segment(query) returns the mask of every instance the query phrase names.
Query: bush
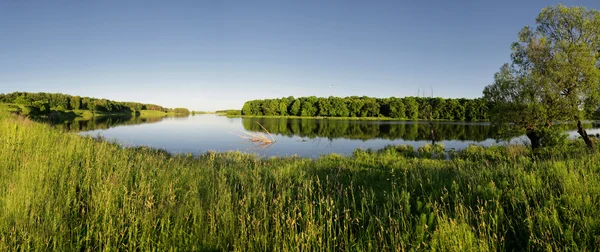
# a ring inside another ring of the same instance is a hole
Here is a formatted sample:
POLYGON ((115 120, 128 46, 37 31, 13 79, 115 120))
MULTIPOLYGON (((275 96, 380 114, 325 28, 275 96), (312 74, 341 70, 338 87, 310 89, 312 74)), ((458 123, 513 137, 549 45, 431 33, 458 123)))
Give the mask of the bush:
POLYGON ((241 110, 228 110, 226 113, 227 116, 241 116, 241 110))
POLYGON ((425 144, 425 145, 418 148, 418 152, 420 157, 426 158, 437 159, 443 159, 446 157, 445 153, 445 149, 443 144, 425 144))
POLYGON ((547 147, 551 147, 564 146, 566 143, 568 139, 568 135, 564 133, 564 129, 561 127, 555 127, 545 130, 541 135, 541 142, 542 146, 547 147))

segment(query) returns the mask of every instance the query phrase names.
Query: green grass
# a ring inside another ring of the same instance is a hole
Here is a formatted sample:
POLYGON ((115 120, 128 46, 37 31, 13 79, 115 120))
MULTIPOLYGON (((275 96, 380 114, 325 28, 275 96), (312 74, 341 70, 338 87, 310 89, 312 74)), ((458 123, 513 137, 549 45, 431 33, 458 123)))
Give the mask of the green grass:
POLYGON ((166 116, 175 117, 186 117, 190 115, 191 114, 185 114, 177 113, 173 111, 170 111, 165 114, 166 116))
POLYGON ((93 112, 89 110, 72 110, 78 117, 86 119, 90 119, 94 117, 95 116, 93 112))
POLYGON ((20 112, 26 115, 30 110, 27 108, 26 107, 15 104, 9 103, 0 103, 0 113, 13 112, 20 112))
POLYGON ((164 111, 148 110, 141 110, 139 116, 142 117, 163 117, 167 116, 167 113, 163 112, 164 111))
POLYGON ((265 159, 237 152, 209 153, 196 157, 189 155, 172 156, 163 151, 144 148, 123 148, 116 144, 62 132, 49 126, 0 112, 0 251, 22 250, 89 251, 114 250, 261 251, 379 251, 402 250, 470 251, 521 250, 596 250, 600 245, 600 154, 588 154, 581 142, 574 142, 559 154, 550 149, 533 156, 527 148, 520 146, 485 148, 474 146, 453 155, 448 161, 436 154, 440 150, 432 145, 415 151, 408 147, 389 147, 380 151, 357 151, 350 157, 327 155, 314 160, 295 157, 265 159))

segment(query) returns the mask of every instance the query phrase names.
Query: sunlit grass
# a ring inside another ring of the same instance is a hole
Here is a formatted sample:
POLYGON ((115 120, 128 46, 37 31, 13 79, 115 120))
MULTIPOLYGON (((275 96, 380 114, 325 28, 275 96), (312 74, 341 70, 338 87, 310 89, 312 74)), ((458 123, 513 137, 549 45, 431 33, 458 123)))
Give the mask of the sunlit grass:
POLYGON ((167 116, 167 113, 162 111, 150 110, 141 110, 139 116, 142 117, 163 117, 167 116))
POLYGON ((296 157, 263 159, 255 156, 236 152, 220 153, 209 152, 198 157, 187 155, 172 156, 164 151, 145 148, 123 148, 116 144, 62 132, 45 125, 0 112, 0 251, 23 250, 50 250, 61 251, 84 250, 161 250, 309 251, 313 250, 334 251, 447 250, 451 251, 480 250, 596 250, 600 245, 600 154, 588 154, 582 143, 572 143, 567 151, 550 150, 534 155, 522 147, 472 147, 452 155, 452 160, 440 159, 436 145, 415 150, 408 147, 390 147, 380 151, 355 151, 351 157, 328 155, 314 160, 296 157))

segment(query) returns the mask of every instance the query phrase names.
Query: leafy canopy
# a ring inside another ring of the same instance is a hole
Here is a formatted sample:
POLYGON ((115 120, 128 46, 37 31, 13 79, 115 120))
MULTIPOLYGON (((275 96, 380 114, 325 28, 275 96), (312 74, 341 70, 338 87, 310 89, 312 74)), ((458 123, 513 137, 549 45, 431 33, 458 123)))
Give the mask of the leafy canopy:
POLYGON ((582 7, 569 7, 559 5, 543 9, 536 20, 537 28, 533 28, 526 26, 519 32, 518 41, 512 44, 512 65, 505 64, 495 76, 495 81, 483 91, 484 97, 490 104, 489 116, 491 121, 505 132, 545 132, 553 122, 564 122, 578 120, 591 111, 595 110, 599 105, 600 65, 600 13, 596 10, 588 10, 582 7))

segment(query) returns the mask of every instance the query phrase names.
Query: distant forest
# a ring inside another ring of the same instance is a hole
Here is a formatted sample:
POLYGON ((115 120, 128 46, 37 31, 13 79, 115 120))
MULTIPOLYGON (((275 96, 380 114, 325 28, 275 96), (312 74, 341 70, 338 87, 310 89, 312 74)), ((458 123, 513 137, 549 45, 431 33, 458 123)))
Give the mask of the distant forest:
POLYGON ((378 117, 413 120, 422 119, 468 121, 483 121, 488 120, 488 105, 486 101, 480 98, 473 99, 431 98, 416 97, 394 98, 378 98, 353 96, 344 98, 338 97, 331 97, 326 98, 311 96, 298 98, 291 97, 276 99, 253 100, 245 103, 242 109, 242 115, 263 116, 290 116, 313 117, 378 117))
POLYGON ((134 112, 144 110, 149 110, 167 112, 172 112, 176 114, 189 114, 189 110, 184 108, 178 108, 172 109, 153 104, 147 104, 135 102, 121 102, 105 99, 101 99, 86 97, 75 96, 57 93, 42 93, 15 92, 7 94, 0 94, 0 103, 12 103, 28 107, 36 110, 40 112, 53 111, 80 110, 88 110, 94 112, 108 113, 129 112, 134 112))

